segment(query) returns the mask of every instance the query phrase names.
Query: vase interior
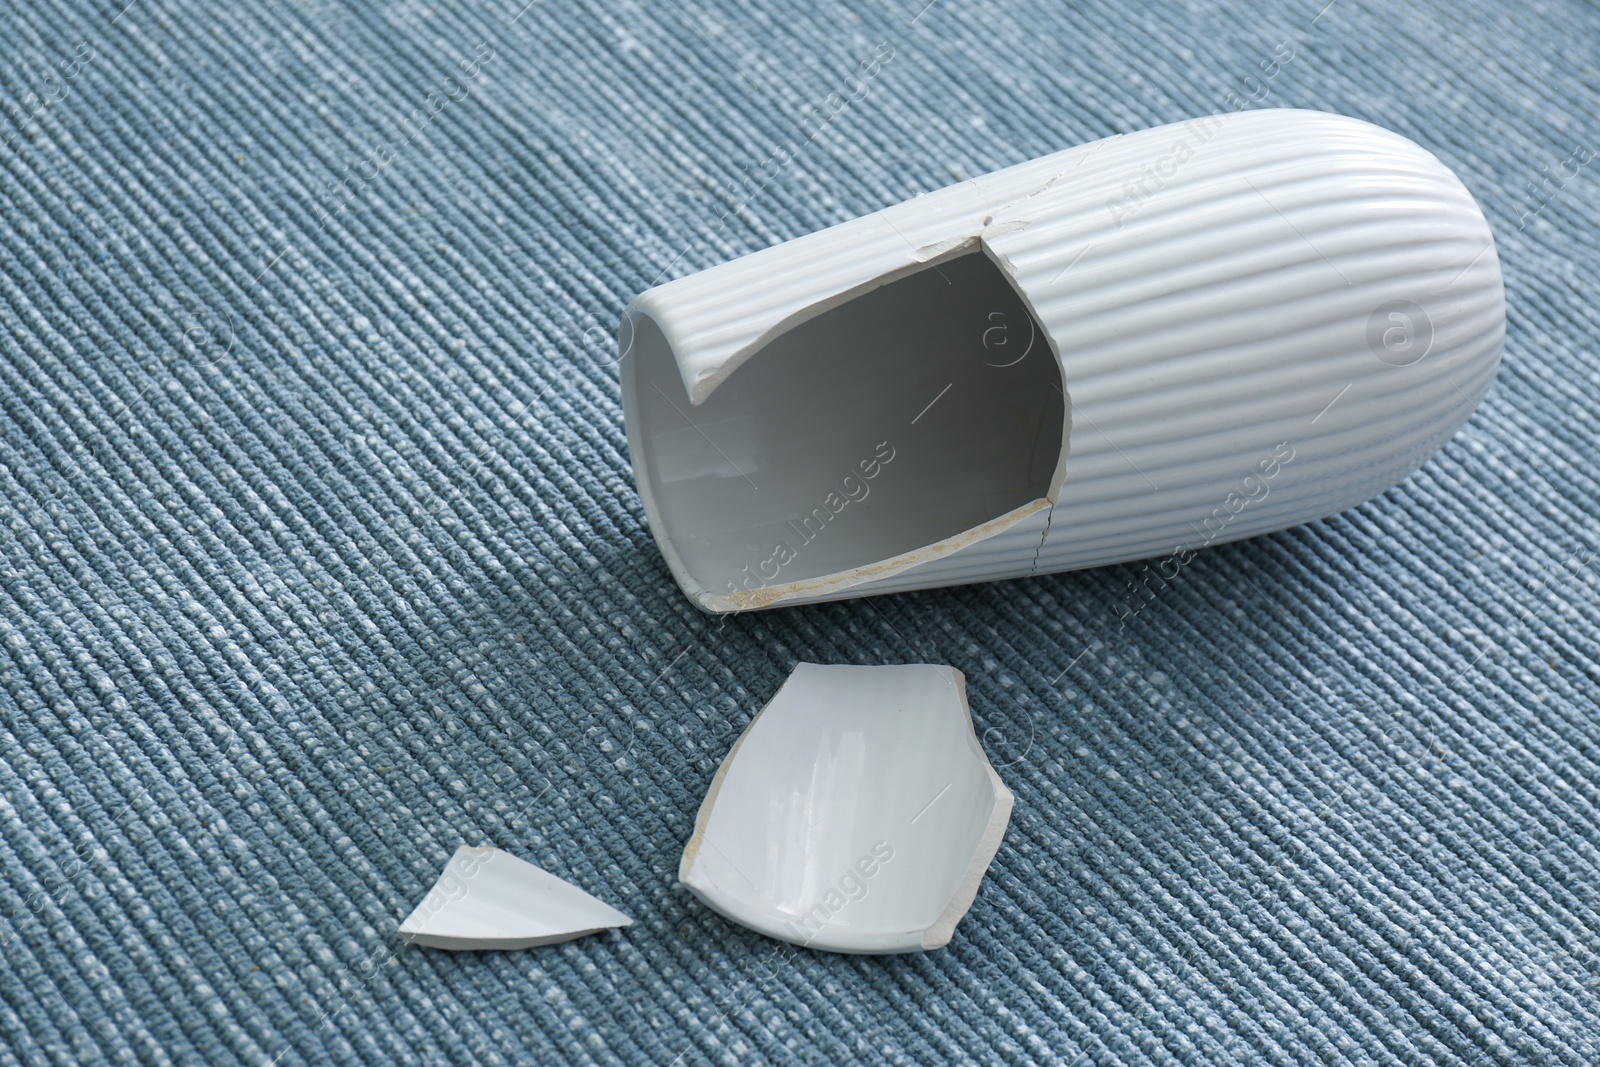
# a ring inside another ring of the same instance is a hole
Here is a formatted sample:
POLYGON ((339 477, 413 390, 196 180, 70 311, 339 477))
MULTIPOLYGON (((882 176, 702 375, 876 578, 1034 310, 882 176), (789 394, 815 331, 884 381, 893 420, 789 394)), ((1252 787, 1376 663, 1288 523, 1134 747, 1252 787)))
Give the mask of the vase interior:
POLYGON ((643 471, 666 535, 693 580, 718 596, 854 571, 950 539, 1048 496, 1061 454, 1065 402, 1058 361, 1045 333, 998 263, 980 248, 934 263, 865 291, 778 334, 757 350, 699 405, 689 404, 668 340, 647 315, 629 321, 637 417, 635 445, 647 450, 643 471))

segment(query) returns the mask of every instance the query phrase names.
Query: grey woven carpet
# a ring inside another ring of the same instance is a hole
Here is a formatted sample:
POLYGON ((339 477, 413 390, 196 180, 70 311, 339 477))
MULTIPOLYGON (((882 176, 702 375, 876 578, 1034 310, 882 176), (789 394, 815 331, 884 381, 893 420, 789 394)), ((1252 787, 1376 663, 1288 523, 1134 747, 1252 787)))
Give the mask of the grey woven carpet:
POLYGON ((0 866, 0 1058, 29 1063, 1535 1063, 1600 1063, 1600 498, 1596 462, 1600 12, 1573 0, 1511 11, 1459 0, 1406 7, 1359 0, 1199 4, 907 2, 612 5, 478 1, 14 2, 0 12, 0 866), (720 619, 699 615, 673 585, 646 529, 627 463, 609 335, 627 298, 647 286, 978 173, 1101 136, 1243 105, 1316 107, 1369 119, 1418 140, 1462 174, 1496 228, 1511 314, 1504 366, 1484 406, 1440 454, 1396 490, 1333 520, 1202 553, 1177 583, 1119 626, 1132 567, 720 619), (697 804, 729 742, 800 661, 952 663, 966 673, 979 730, 1018 803, 1006 842, 950 948, 921 957, 855 958, 788 950, 712 915, 673 883, 697 804), (639 920, 631 929, 527 953, 449 954, 402 946, 393 933, 459 843, 497 844, 598 894, 639 920), (1293 59, 1263 73, 1281 42, 1293 59))

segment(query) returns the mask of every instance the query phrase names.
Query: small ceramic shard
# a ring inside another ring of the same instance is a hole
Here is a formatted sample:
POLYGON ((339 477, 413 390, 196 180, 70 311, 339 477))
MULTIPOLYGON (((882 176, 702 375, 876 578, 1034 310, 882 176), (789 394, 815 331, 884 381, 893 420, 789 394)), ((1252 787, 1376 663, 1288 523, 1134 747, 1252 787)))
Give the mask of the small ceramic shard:
POLYGON ((971 904, 1008 824, 1014 798, 990 765, 973 731, 963 675, 952 667, 929 665, 867 666, 801 664, 738 739, 711 783, 680 864, 680 881, 704 903, 727 918, 770 936, 808 947, 848 953, 893 953, 942 948, 971 904))
POLYGON ((433 888, 399 928, 400 937, 409 943, 449 950, 519 949, 557 943, 611 928, 631 926, 633 920, 580 889, 538 867, 496 848, 459 846, 433 888))
POLYGON ((654 287, 630 302, 619 332, 620 383, 632 465, 649 525, 678 584, 703 609, 726 612, 966 583, 1164 556, 1168 578, 1200 549, 1329 516, 1379 494, 1412 472, 1453 434, 1488 390, 1500 361, 1506 306, 1494 239, 1471 193, 1443 162, 1402 136, 1352 118, 1294 110, 1253 109, 1120 135, 996 171, 654 287))

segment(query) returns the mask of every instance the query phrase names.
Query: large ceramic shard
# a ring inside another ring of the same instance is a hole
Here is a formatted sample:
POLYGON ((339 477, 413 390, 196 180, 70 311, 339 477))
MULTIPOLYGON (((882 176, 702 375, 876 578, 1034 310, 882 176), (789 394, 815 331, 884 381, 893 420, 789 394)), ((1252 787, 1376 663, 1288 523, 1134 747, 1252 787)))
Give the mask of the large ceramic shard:
POLYGON ((457 849, 433 889, 398 929, 401 938, 411 943, 448 950, 519 949, 562 942, 610 928, 630 926, 633 920, 582 890, 533 865, 496 848, 462 846, 457 849))
POLYGON ((680 880, 703 902, 729 919, 776 938, 811 948, 854 953, 892 953, 941 948, 972 904, 983 876, 1001 842, 1014 798, 992 769, 973 731, 962 674, 951 667, 928 665, 866 666, 801 664, 736 742, 711 784, 680 865, 680 880))
POLYGON ((1506 305, 1493 235, 1470 192, 1442 161, 1404 137, 1352 118, 1294 110, 1247 110, 1121 135, 999 170, 654 287, 631 301, 620 329, 621 390, 634 472, 649 525, 680 587, 705 610, 732 611, 979 581, 1169 555, 1177 568, 1200 549, 1331 515, 1377 495, 1413 471, 1461 425, 1488 389, 1500 361, 1506 305))

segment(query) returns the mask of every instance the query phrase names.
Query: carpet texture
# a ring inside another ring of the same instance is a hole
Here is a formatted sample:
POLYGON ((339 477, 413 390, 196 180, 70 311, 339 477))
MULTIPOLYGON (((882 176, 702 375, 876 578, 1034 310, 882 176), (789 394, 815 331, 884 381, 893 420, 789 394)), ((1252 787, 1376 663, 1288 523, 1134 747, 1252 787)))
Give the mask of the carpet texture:
POLYGON ((1469 0, 1156 3, 639 3, 46 0, 0 11, 0 868, 0 1059, 30 1063, 1562 1063, 1600 1063, 1600 497, 1596 461, 1600 11, 1572 0, 1507 10, 1469 0), (995 168, 1088 140, 1238 106, 1302 106, 1362 117, 1414 138, 1459 172, 1496 229, 1510 309, 1504 368, 1480 411, 1417 475, 1338 518, 1205 552, 1135 617, 1119 610, 1138 565, 770 613, 708 618, 678 593, 648 533, 627 464, 611 334, 626 299, 650 285, 995 168), (799 661, 952 663, 966 674, 978 730, 1017 801, 1007 840, 949 948, 921 957, 853 958, 791 950, 719 919, 674 883, 702 792, 732 740, 799 661), (454 955, 401 946, 394 932, 460 842, 499 845, 595 893, 637 919, 633 928, 528 953, 454 955))

